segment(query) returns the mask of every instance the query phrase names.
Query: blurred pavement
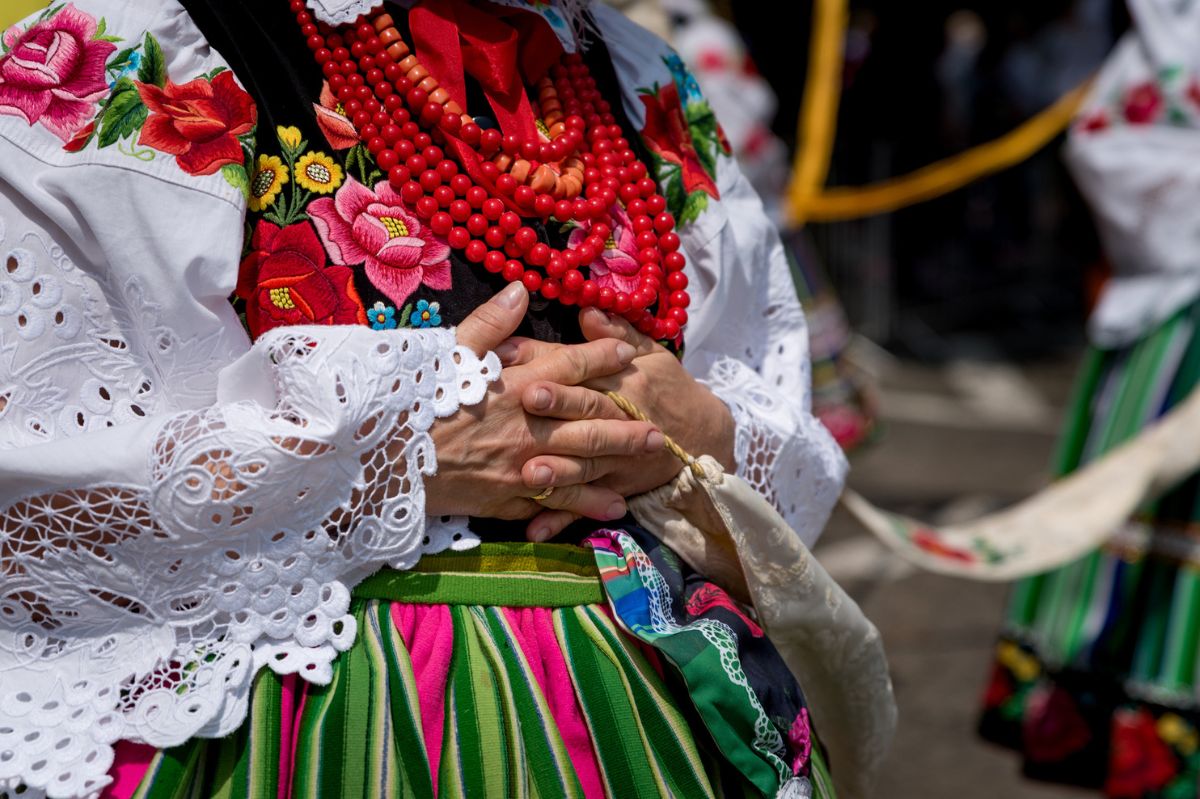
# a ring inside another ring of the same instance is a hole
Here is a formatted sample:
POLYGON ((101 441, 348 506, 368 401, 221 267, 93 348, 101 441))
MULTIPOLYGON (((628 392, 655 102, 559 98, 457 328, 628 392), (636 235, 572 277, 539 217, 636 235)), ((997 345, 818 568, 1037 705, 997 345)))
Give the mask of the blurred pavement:
MULTIPOLYGON (((873 539, 852 531, 836 516, 816 551, 821 562, 859 602, 882 632, 889 655, 900 713, 900 727, 877 795, 883 799, 1055 799, 1088 797, 1089 792, 1025 782, 1014 754, 984 743, 975 736, 976 713, 988 673, 993 637, 1001 620, 1008 588, 921 573, 899 560, 873 539)), ((852 458, 851 486, 878 505, 937 523, 972 518, 1026 496, 1044 484, 1061 412, 1068 398, 1076 362, 1072 359, 1017 368, 1007 364, 966 361, 935 368, 898 362, 888 365, 883 374, 884 427, 880 441, 852 458)))

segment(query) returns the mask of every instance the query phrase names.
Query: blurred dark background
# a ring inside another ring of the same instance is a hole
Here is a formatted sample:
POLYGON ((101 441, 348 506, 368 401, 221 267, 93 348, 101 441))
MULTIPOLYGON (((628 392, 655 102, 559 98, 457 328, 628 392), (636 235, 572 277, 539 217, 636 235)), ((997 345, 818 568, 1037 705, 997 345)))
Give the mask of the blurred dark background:
MULTIPOLYGON (((944 197, 890 214, 848 222, 810 225, 818 250, 856 330, 897 354, 927 361, 976 356, 1026 359, 1054 355, 1080 346, 1086 310, 1105 271, 1090 218, 1060 159, 1061 138, 1022 164, 944 197)), ((860 185, 908 172, 1005 134, 1092 73, 1129 22, 1124 3, 1108 0, 931 0, 903 4, 890 0, 861 0, 852 2, 836 142, 828 185, 860 185)), ((807 59, 811 4, 726 3, 717 8, 740 28, 760 72, 771 83, 781 102, 773 128, 794 147, 807 59)))

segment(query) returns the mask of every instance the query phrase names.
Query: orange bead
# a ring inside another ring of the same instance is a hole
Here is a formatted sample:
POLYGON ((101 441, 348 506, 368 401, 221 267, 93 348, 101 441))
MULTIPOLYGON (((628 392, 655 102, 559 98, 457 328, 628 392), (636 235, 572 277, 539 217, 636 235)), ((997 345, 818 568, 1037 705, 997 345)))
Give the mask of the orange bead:
POLYGON ((401 34, 393 27, 383 29, 379 33, 379 38, 381 42, 385 47, 401 40, 401 34))
POLYGON ((399 68, 406 74, 415 67, 419 66, 419 62, 415 55, 410 54, 398 62, 399 68))
POLYGON ((418 63, 416 65, 406 70, 406 77, 412 82, 414 86, 419 84, 423 79, 429 76, 428 70, 418 63))
POLYGON ((519 183, 525 183, 530 174, 532 167, 531 163, 524 159, 519 159, 512 166, 510 173, 519 183))
POLYGON ((449 94, 444 88, 436 87, 432 90, 429 90, 429 100, 440 105, 445 106, 447 111, 450 111, 447 105, 450 98, 449 94))
MULTIPOLYGON (((439 88, 438 81, 429 74, 418 82, 417 86, 431 95, 435 91, 439 88)), ((442 103, 438 103, 438 105, 442 105, 442 103)))
POLYGON ((504 153, 499 153, 493 160, 493 162, 501 172, 508 172, 512 167, 514 163, 513 157, 504 153))
POLYGON ((560 135, 566 131, 566 127, 564 123, 560 121, 551 122, 549 118, 547 120, 549 133, 552 140, 557 139, 560 135))
POLYGON ((408 46, 402 41, 398 41, 386 47, 386 51, 391 59, 396 63, 407 57, 410 53, 408 46))
POLYGON ((394 29, 395 22, 390 14, 385 13, 376 17, 374 21, 374 26, 377 32, 382 33, 385 29, 392 28, 394 29))
POLYGON ((555 175, 549 166, 544 164, 535 169, 529 184, 536 192, 541 193, 547 192, 551 190, 555 183, 555 175))

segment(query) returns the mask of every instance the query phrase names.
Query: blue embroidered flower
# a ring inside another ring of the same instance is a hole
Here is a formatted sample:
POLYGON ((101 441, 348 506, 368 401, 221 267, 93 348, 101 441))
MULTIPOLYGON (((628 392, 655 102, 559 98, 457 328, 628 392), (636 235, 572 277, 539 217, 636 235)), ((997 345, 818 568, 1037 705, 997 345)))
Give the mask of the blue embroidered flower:
POLYGON ((678 54, 672 52, 669 56, 664 56, 663 60, 669 69, 682 97, 684 104, 705 99, 695 78, 688 69, 678 54))
POLYGON ((124 63, 119 66, 119 70, 112 75, 113 78, 109 85, 110 90, 114 88, 116 83, 120 78, 137 72, 140 66, 142 58, 142 54, 137 51, 132 51, 127 57, 124 63))
POLYGON ((437 301, 431 303, 423 299, 418 300, 409 320, 411 326, 417 328, 424 328, 435 327, 441 324, 440 305, 437 301))
POLYGON ((381 302, 376 302, 372 308, 368 311, 368 319, 372 328, 376 330, 383 330, 394 329, 398 326, 395 317, 395 308, 391 306, 386 306, 381 302))

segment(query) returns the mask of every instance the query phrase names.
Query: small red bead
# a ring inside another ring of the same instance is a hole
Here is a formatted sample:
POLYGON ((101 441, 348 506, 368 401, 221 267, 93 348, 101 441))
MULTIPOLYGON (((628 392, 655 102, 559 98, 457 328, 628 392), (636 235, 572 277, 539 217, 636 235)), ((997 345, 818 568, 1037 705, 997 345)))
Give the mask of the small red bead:
POLYGON ((488 252, 484 259, 484 266, 487 271, 491 273, 498 273, 502 271, 506 262, 506 258, 503 252, 497 249, 493 249, 488 252))
POLYGON ((382 149, 376 155, 376 161, 380 169, 387 171, 398 164, 400 159, 395 152, 389 149, 382 149))
POLYGON ((423 218, 429 218, 438 212, 438 204, 431 196, 426 196, 419 199, 415 206, 417 214, 423 218))
POLYGON ((403 186, 401 190, 401 197, 408 205, 413 205, 421 199, 424 194, 424 192, 419 183, 411 180, 403 186))
POLYGON ((518 205, 524 208, 531 208, 536 198, 536 192, 530 186, 524 185, 519 185, 514 191, 513 196, 518 205))
POLYGON ((563 275, 562 282, 564 289, 571 292, 578 292, 584 281, 582 273, 576 269, 570 269, 563 275))
POLYGON ((499 249, 503 247, 508 240, 508 235, 498 226, 491 226, 484 232, 484 239, 491 247, 499 249))
POLYGON ((411 173, 404 165, 396 165, 389 170, 388 175, 388 179, 393 188, 399 189, 410 179, 411 173))
POLYGON ((554 215, 559 221, 567 221, 571 219, 573 212, 574 206, 572 202, 568 200, 560 200, 555 204, 554 215))
POLYGON ((495 184, 497 192, 505 196, 512 196, 518 187, 517 181, 510 174, 504 174, 496 178, 495 184))
POLYGON ((469 232, 463 227, 454 227, 447 236, 448 242, 453 249, 464 249, 471 241, 471 237, 469 232))
POLYGON ((481 214, 476 213, 469 216, 466 222, 466 227, 471 234, 476 237, 482 237, 487 231, 489 226, 485 217, 481 214))
POLYGON ((613 309, 619 314, 623 314, 627 313, 631 310, 632 306, 631 300, 628 294, 624 292, 617 292, 614 300, 613 309))
POLYGON ((518 247, 524 252, 528 252, 538 241, 537 233, 531 227, 525 226, 516 231, 513 235, 513 239, 518 247))
POLYGON ((433 195, 441 208, 447 208, 456 198, 455 192, 447 184, 436 188, 433 195))
POLYGON ((597 301, 599 293, 599 286, 592 280, 585 280, 580 289, 579 294, 579 305, 587 307, 594 306, 597 301))
POLYGON ((541 288, 541 293, 546 299, 553 300, 557 299, 561 293, 561 286, 560 281, 550 278, 543 281, 541 288))
POLYGON ((467 190, 465 197, 468 203, 474 208, 481 208, 483 204, 488 198, 487 191, 481 187, 477 186, 473 186, 467 190))
POLYGON ((677 308, 687 308, 690 304, 690 297, 685 291, 679 290, 671 293, 668 298, 668 304, 677 308))
POLYGON ((452 218, 457 222, 462 223, 466 221, 471 214, 471 206, 464 200, 456 200, 450 204, 449 212, 452 218))
POLYGON ((542 276, 533 270, 526 270, 522 277, 522 281, 527 290, 531 292, 536 292, 542 287, 543 281, 542 276))
POLYGON ((673 231, 668 231, 663 233, 659 238, 659 245, 664 251, 669 253, 678 250, 681 244, 680 237, 673 231))
POLYGON ((461 129, 460 134, 464 141, 472 147, 477 146, 480 142, 482 130, 478 125, 472 122, 463 125, 461 129))
POLYGON ((686 263, 684 256, 678 252, 668 252, 663 257, 663 266, 670 272, 676 272, 683 269, 686 263))
MULTIPOLYGON (((427 169, 421 173, 419 180, 422 186, 426 191, 431 193, 437 189, 442 183, 442 176, 437 170, 427 169)), ((430 199, 436 203, 432 196, 430 199)))
POLYGON ((520 152, 521 146, 521 140, 514 134, 503 135, 502 143, 502 147, 505 153, 511 156, 515 156, 520 152))
POLYGON ((672 230, 675 224, 674 216, 669 213, 663 212, 654 217, 654 229, 660 233, 664 233, 672 230))
POLYGON ((503 269, 502 275, 507 282, 514 282, 522 279, 525 271, 524 265, 519 260, 507 260, 503 269))
POLYGON ((682 272, 672 272, 667 275, 666 281, 668 289, 675 290, 682 290, 687 288, 689 281, 687 275, 682 272))
POLYGON ((488 247, 483 241, 477 240, 472 240, 465 246, 465 254, 467 259, 473 263, 482 263, 488 252, 488 247))
POLYGON ((636 234, 635 238, 635 242, 638 249, 653 247, 657 246, 658 242, 658 236, 653 232, 649 230, 645 230, 636 234))
POLYGON ((615 290, 608 286, 600 288, 597 299, 596 305, 602 309, 607 310, 612 307, 615 300, 615 290))
POLYGON ((549 194, 542 193, 536 196, 533 205, 534 212, 543 217, 548 217, 554 212, 556 205, 554 198, 549 194))
POLYGON ((510 211, 502 214, 499 219, 499 225, 507 234, 511 235, 516 233, 521 229, 522 225, 520 216, 510 211))
POLYGON ((458 167, 456 163, 448 159, 443 159, 437 162, 436 168, 438 172, 444 180, 451 180, 458 172, 458 167))
POLYGON ((529 263, 535 266, 544 266, 549 262, 552 252, 551 248, 546 244, 542 242, 538 242, 528 250, 527 259, 529 263))
POLYGON ((688 315, 687 311, 680 307, 670 308, 668 312, 668 318, 675 321, 680 328, 684 327, 688 321, 688 315))
POLYGON ((505 206, 501 200, 494 198, 489 198, 484 201, 481 206, 484 216, 489 220, 494 221, 498 220, 503 213, 505 206))
POLYGON ((448 235, 454 225, 454 219, 447 213, 443 211, 434 214, 430 220, 430 227, 437 235, 444 236, 448 235))
POLYGON ((408 105, 411 109, 418 109, 422 108, 428 99, 428 93, 418 87, 412 87, 406 94, 406 98, 408 105))
POLYGON ((420 154, 414 154, 406 157, 405 164, 413 173, 418 175, 426 170, 429 167, 426 161, 420 154))

